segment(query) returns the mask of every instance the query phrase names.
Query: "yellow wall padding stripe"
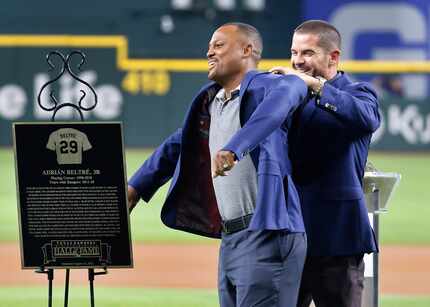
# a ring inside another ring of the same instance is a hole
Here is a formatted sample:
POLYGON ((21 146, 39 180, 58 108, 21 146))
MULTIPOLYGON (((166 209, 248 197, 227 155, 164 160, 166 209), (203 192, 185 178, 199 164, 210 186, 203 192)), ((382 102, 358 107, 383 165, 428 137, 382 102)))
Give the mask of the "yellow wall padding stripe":
MULTIPOLYGON (((121 70, 160 70, 172 72, 206 72, 208 67, 206 59, 153 59, 129 58, 128 51, 128 40, 126 36, 118 35, 107 36, 93 35, 3 35, 0 35, 0 47, 7 47, 12 48, 16 47, 59 48, 111 48, 116 49, 117 68, 121 70)), ((430 73, 430 61, 343 61, 340 66, 340 69, 353 73, 430 73)), ((271 59, 269 60, 262 60, 259 66, 260 70, 267 70, 275 66, 290 66, 289 60, 283 59, 271 59)))

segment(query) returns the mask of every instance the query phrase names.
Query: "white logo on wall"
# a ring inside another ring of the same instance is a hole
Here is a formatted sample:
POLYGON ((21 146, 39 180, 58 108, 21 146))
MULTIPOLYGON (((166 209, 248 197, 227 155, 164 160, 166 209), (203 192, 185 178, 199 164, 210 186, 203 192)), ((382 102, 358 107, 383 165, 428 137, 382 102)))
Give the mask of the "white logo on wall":
MULTIPOLYGON (((33 84, 33 95, 27 93, 23 86, 16 84, 6 84, 0 87, 0 117, 9 120, 15 120, 25 116, 28 107, 33 109, 32 115, 37 119, 48 119, 52 117, 52 112, 45 111, 38 106, 37 96, 42 86, 51 79, 48 73, 38 73, 34 75, 33 84), (30 105, 31 101, 34 104, 30 105)), ((88 117, 91 113, 97 119, 107 120, 116 118, 121 116, 124 99, 119 88, 113 84, 96 84, 98 77, 96 71, 89 70, 81 73, 79 77, 93 86, 98 96, 98 104, 95 109, 89 112, 84 112, 84 117, 88 117)), ((64 75, 59 81, 57 93, 59 102, 73 102, 78 101, 82 95, 81 89, 85 91, 89 94, 88 88, 78 82, 68 75, 64 75)), ((56 119, 70 119, 77 115, 75 110, 71 108, 63 108, 57 115, 56 119)), ((42 94, 42 101, 51 101, 49 95, 52 89, 49 85, 42 94)), ((82 104, 87 107, 93 102, 91 95, 87 95, 82 104), (84 102, 91 103, 88 105, 84 102)))
POLYGON ((71 128, 62 128, 55 131, 50 134, 47 145, 46 146, 48 149, 56 152, 57 160, 58 164, 82 164, 82 154, 83 152, 91 149, 92 147, 86 135, 82 132, 78 130, 71 128))
POLYGON ((417 105, 413 104, 406 107, 402 111, 400 106, 396 105, 391 105, 388 110, 388 116, 389 120, 388 127, 390 134, 395 135, 401 135, 408 143, 413 144, 420 144, 418 143, 426 144, 430 143, 430 114, 423 114, 419 110, 417 105))
POLYGON ((386 116, 381 115, 381 124, 379 128, 372 136, 372 143, 374 144, 382 140, 384 135, 387 134, 395 136, 399 136, 408 144, 430 144, 430 113, 426 113, 419 109, 418 104, 411 104, 407 106, 403 106, 395 104, 391 104, 387 109, 386 116))

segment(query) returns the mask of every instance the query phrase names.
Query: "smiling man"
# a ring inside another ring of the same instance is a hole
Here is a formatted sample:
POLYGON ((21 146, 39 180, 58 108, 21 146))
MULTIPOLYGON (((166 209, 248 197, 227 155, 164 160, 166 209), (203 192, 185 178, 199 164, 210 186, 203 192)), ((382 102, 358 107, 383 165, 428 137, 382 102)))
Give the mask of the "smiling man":
POLYGON ((317 20, 309 20, 297 27, 294 33, 291 48, 291 60, 293 68, 276 67, 271 70, 278 73, 297 75, 305 81, 312 93, 307 100, 295 113, 290 135, 290 154, 293 164, 293 177, 299 192, 308 240, 308 252, 302 277, 298 307, 308 307, 313 299, 317 307, 335 306, 340 307, 360 307, 363 287, 364 273, 363 253, 378 252, 377 243, 368 218, 362 187, 362 181, 372 133, 378 128, 380 121, 376 94, 370 84, 363 82, 353 82, 349 76, 338 69, 340 56, 341 38, 337 29, 325 21, 317 20))
POLYGON ((170 189, 162 209, 161 219, 169 227, 204 236, 222 239, 220 247, 218 285, 220 306, 273 306, 294 307, 296 303, 301 273, 306 252, 306 237, 297 192, 291 179, 291 164, 288 158, 288 147, 287 138, 293 112, 304 99, 307 93, 306 83, 296 76, 281 76, 268 73, 257 73, 256 68, 261 56, 263 45, 260 35, 254 27, 240 23, 228 23, 217 29, 210 40, 207 53, 209 71, 208 76, 213 82, 203 87, 196 95, 186 115, 183 127, 168 138, 130 179, 128 192, 130 211, 140 199, 149 201, 158 188, 172 178, 170 189))

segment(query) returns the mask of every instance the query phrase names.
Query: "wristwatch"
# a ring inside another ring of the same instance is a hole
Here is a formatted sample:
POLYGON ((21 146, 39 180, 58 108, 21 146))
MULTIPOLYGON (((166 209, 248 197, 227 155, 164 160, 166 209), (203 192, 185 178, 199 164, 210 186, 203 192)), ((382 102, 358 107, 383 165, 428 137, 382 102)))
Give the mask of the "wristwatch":
POLYGON ((314 89, 314 94, 319 97, 321 97, 322 93, 322 90, 324 85, 327 80, 324 78, 320 76, 318 76, 314 77, 318 80, 318 85, 316 89, 314 89))

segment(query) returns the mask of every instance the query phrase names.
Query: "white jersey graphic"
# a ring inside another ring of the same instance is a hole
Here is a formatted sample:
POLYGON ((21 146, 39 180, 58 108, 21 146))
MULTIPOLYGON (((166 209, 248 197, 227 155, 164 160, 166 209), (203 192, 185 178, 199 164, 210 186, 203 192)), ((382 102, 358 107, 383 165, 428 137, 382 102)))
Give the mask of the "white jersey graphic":
POLYGON ((52 151, 56 151, 57 159, 58 164, 82 164, 82 152, 91 149, 92 147, 86 135, 78 130, 71 128, 62 128, 51 133, 46 147, 52 151))

